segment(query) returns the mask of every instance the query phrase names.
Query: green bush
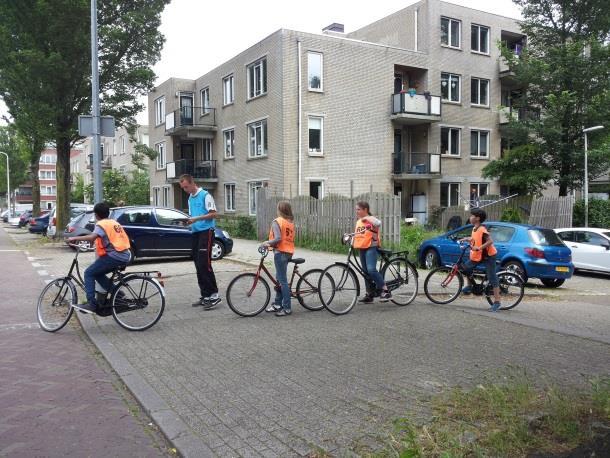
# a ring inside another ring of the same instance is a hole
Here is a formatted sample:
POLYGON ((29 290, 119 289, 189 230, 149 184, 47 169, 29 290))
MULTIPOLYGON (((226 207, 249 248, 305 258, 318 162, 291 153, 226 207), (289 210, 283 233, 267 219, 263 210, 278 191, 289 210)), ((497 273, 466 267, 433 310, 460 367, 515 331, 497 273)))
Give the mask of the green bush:
POLYGON ((217 225, 224 230, 226 230, 232 237, 253 240, 257 239, 256 221, 254 217, 244 216, 219 215, 217 219, 217 225))
MULTIPOLYGON (((592 199, 589 202, 589 212, 588 225, 591 227, 606 228, 610 228, 610 200, 592 199)), ((573 227, 583 227, 585 222, 584 213, 584 200, 577 200, 574 206, 573 213, 573 227)))
POLYGON ((409 252, 408 258, 412 261, 416 262, 417 251, 422 242, 430 238, 435 237, 441 233, 440 231, 432 230, 426 230, 422 225, 415 225, 409 226, 405 224, 401 224, 401 234, 399 248, 401 251, 405 250, 409 252))
POLYGON ((517 209, 512 207, 506 207, 503 211, 501 216, 500 221, 506 222, 517 223, 522 223, 521 215, 517 209))

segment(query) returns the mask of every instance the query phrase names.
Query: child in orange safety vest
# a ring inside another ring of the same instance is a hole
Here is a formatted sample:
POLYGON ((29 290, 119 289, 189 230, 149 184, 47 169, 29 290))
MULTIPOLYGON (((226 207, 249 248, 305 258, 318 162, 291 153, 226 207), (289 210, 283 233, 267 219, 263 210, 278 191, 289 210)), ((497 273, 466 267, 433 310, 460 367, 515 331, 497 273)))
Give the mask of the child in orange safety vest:
POLYGON ((98 310, 95 298, 95 281, 108 292, 112 289, 112 283, 106 275, 118 267, 129 263, 131 259, 129 239, 123 228, 117 221, 109 219, 110 209, 106 203, 99 203, 94 206, 94 213, 97 221, 93 232, 88 235, 68 238, 67 242, 72 243, 82 241, 94 242, 98 258, 84 272, 85 289, 87 302, 73 306, 84 313, 94 313, 98 310))
POLYGON ((279 291, 277 288, 274 303, 267 308, 266 312, 275 312, 275 316, 286 316, 291 314, 291 297, 290 288, 288 284, 287 273, 288 265, 294 253, 294 242, 295 228, 293 220, 293 215, 290 203, 286 201, 279 201, 277 208, 277 218, 272 222, 269 234, 269 240, 264 242, 262 245, 275 251, 274 258, 274 262, 276 270, 276 278, 280 285, 279 291))

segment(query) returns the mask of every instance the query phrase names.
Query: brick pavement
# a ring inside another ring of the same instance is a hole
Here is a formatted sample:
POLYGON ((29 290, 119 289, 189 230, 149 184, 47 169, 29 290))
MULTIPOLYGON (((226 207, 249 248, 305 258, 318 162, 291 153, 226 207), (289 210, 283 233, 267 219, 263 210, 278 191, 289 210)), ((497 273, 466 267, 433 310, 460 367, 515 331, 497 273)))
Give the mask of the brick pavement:
POLYGON ((25 254, 12 244, 4 231, 0 229, 0 311, 2 316, 0 330, 0 457, 97 457, 120 456, 155 457, 170 456, 168 444, 144 414, 118 378, 92 345, 74 320, 58 334, 43 333, 36 322, 35 309, 36 298, 44 283, 27 260, 25 254))

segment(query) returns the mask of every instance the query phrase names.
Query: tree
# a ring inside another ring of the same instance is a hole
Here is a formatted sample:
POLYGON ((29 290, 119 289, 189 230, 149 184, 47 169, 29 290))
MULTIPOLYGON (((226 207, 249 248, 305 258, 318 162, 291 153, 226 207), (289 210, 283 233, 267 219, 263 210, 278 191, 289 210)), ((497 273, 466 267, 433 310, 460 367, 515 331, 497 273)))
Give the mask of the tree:
MULTIPOLYGON (((69 163, 71 146, 78 140, 77 121, 79 115, 91 113, 90 58, 90 0, 1 0, 0 5, 0 93, 13 117, 21 111, 33 120, 37 115, 43 124, 48 124, 51 128, 57 151, 57 219, 60 227, 66 224, 69 216, 69 163)), ((119 126, 129 121, 143 108, 137 98, 152 88, 155 77, 152 67, 158 60, 164 39, 158 30, 161 13, 170 0, 107 0, 98 3, 98 17, 101 113, 114 116, 119 126)))
POLYGON ((85 192, 85 188, 84 179, 83 175, 79 173, 75 173, 73 176, 73 180, 74 182, 72 188, 70 201, 76 203, 84 203, 85 192))
MULTIPOLYGON (((0 150, 9 156, 10 176, 10 183, 13 191, 29 179, 28 167, 30 160, 30 152, 26 147, 24 140, 12 125, 7 126, 0 126, 0 150)), ((7 193, 6 170, 6 157, 0 154, 0 193, 7 193)), ((8 193, 7 195, 7 204, 8 202, 8 193)))
MULTIPOLYGON (((512 147, 500 160, 493 161, 484 168, 483 175, 490 178, 497 178, 508 183, 517 181, 527 190, 540 191, 550 182, 558 186, 560 195, 564 196, 571 190, 581 187, 584 176, 584 162, 583 127, 607 123, 610 115, 610 11, 607 7, 607 0, 513 0, 523 8, 522 30, 527 36, 527 45, 519 56, 502 44, 501 51, 516 79, 524 89, 521 96, 513 101, 513 112, 518 111, 521 116, 509 122, 508 137, 512 147)), ((610 167, 610 136, 606 134, 590 136, 589 164, 589 178, 593 179, 606 173, 610 167)))

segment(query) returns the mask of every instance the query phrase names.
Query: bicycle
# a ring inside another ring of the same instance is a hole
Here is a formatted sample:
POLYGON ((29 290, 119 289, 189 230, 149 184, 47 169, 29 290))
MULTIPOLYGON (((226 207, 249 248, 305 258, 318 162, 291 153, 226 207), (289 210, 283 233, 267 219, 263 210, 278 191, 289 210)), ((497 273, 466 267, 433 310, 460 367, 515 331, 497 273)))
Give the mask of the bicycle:
MULTIPOLYGON (((264 261, 270 251, 265 246, 260 246, 257 251, 262 255, 256 273, 244 273, 235 277, 228 286, 226 296, 227 302, 232 311, 241 316, 246 317, 256 316, 268 307, 271 296, 271 291, 268 283, 261 273, 265 273, 274 286, 276 290, 280 288, 280 284, 264 265, 264 261)), ((318 276, 322 273, 322 269, 310 269, 301 276, 298 266, 306 261, 301 258, 292 258, 289 262, 294 265, 289 284, 291 292, 291 297, 296 298, 300 305, 311 311, 323 310, 323 305, 310 302, 313 298, 318 299, 318 276), (299 278, 294 291, 292 287, 295 277, 299 278)))
MULTIPOLYGON (((322 273, 318 287, 320 294, 320 299, 326 309, 336 315, 342 315, 348 313, 354 306, 360 294, 360 286, 356 272, 363 276, 366 282, 374 283, 370 275, 364 272, 360 263, 355 255, 352 242, 353 238, 358 232, 343 234, 342 243, 349 246, 347 262, 337 262, 327 267, 322 273)), ((418 294, 418 273, 414 264, 408 261, 408 251, 394 251, 377 248, 380 255, 380 272, 383 277, 388 289, 392 294, 391 301, 396 305, 405 306, 411 303, 418 294)))
MULTIPOLYGON (((153 275, 160 277, 160 271, 124 272, 126 265, 122 265, 112 271, 111 279, 113 286, 111 290, 104 293, 96 293, 98 306, 96 314, 100 316, 107 316, 111 315, 120 326, 131 331, 142 331, 148 329, 158 322, 163 313, 165 305, 165 292, 161 283, 153 275)), ((69 321, 74 310, 74 305, 78 304, 77 286, 84 292, 84 281, 81 275, 78 259, 80 253, 94 250, 77 244, 69 244, 76 252, 67 276, 53 280, 44 287, 38 299, 37 306, 37 318, 40 326, 44 331, 55 332, 63 328, 69 321)))
MULTIPOLYGON (((435 304, 448 304, 457 299, 462 292, 465 274, 472 284, 472 293, 479 296, 484 295, 491 306, 494 301, 493 288, 489 283, 486 273, 478 284, 474 278, 479 275, 474 273, 464 274, 462 261, 470 245, 460 244, 461 252, 457 261, 451 265, 441 266, 432 270, 427 276, 424 282, 424 292, 428 299, 435 304)), ((502 270, 497 273, 499 284, 502 305, 499 310, 508 310, 517 306, 521 301, 524 295, 524 283, 520 276, 512 272, 502 270)))

